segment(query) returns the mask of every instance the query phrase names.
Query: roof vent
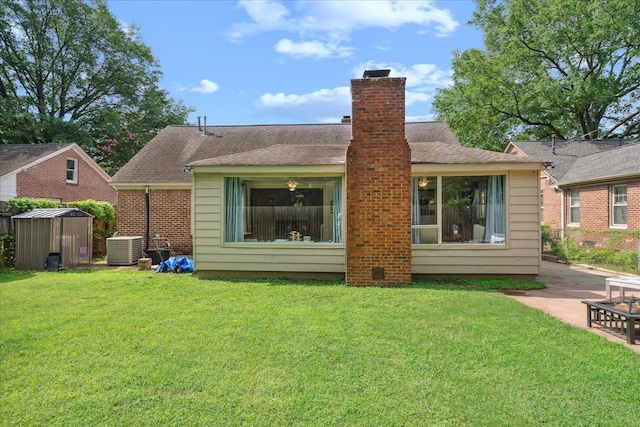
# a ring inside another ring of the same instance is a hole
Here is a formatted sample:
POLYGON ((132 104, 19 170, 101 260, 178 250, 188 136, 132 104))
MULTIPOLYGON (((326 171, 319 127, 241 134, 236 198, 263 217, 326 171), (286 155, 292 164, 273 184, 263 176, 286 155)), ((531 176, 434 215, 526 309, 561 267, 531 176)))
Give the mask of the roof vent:
POLYGON ((344 115, 341 120, 342 125, 343 124, 347 124, 351 123, 351 117, 348 115, 344 115))
POLYGON ((363 74, 363 78, 379 78, 388 77, 390 73, 390 69, 384 69, 380 70, 365 70, 363 74))

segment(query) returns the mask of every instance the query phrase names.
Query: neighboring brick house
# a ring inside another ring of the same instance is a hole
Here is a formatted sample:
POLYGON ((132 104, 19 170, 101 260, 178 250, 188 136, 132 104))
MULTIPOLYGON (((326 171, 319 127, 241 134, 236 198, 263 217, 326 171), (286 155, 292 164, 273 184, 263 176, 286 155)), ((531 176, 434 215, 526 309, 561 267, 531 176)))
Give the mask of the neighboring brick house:
POLYGON ((640 140, 614 140, 526 141, 511 141, 504 152, 539 159, 551 165, 540 173, 541 181, 542 213, 543 223, 554 229, 563 230, 569 227, 579 227, 586 230, 640 230, 640 140))
POLYGON ((92 199, 98 201, 105 201, 117 205, 117 190, 109 184, 110 176, 89 156, 75 143, 68 144, 16 144, 0 145, 0 201, 5 201, 11 198, 23 197, 52 199, 65 203, 72 201, 92 199))
POLYGON ((168 126, 115 175, 111 182, 119 191, 119 231, 121 235, 160 235, 194 256, 196 270, 200 278, 227 277, 260 277, 343 278, 351 285, 392 285, 409 283, 411 279, 424 276, 479 275, 533 277, 539 273, 540 260, 539 172, 543 164, 537 160, 463 147, 444 122, 405 123, 405 79, 384 77, 374 72, 352 81, 352 119, 339 124, 228 126, 168 126))

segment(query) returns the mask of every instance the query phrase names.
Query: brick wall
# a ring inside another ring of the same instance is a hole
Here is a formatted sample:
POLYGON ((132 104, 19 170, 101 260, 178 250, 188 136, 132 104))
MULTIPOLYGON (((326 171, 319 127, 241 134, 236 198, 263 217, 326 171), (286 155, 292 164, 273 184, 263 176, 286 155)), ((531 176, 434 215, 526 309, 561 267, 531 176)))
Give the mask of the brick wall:
POLYGON ((46 198, 58 200, 63 203, 91 199, 98 201, 106 201, 114 205, 117 204, 117 190, 110 185, 93 167, 74 151, 66 151, 36 165, 17 174, 16 181, 16 189, 17 197, 46 198), (77 184, 66 183, 66 162, 68 158, 77 159, 77 184))
POLYGON ((347 152, 346 167, 346 280, 348 285, 363 286, 377 286, 407 284, 411 282, 411 153, 405 137, 405 78, 376 78, 351 80, 352 104, 352 140, 347 152))
MULTIPOLYGON (((606 230, 610 228, 610 213, 611 209, 610 186, 607 184, 579 187, 580 197, 580 228, 591 230, 606 230)), ((627 188, 627 230, 640 230, 640 180, 636 180, 626 182, 627 188)), ((565 210, 568 210, 568 198, 569 190, 565 191, 565 210)), ((564 215, 569 215, 566 211, 564 215)), ((566 222, 568 217, 564 217, 566 222)))
POLYGON ((540 175, 545 177, 541 179, 541 187, 543 202, 543 217, 542 222, 547 225, 551 226, 553 229, 557 229, 561 228, 562 221, 561 214, 561 210, 562 192, 551 187, 552 183, 551 179, 546 179, 545 173, 540 175))
MULTIPOLYGON (((152 238, 159 233, 163 241, 168 240, 177 255, 189 255, 193 253, 191 229, 191 190, 185 189, 170 190, 166 189, 151 189, 149 193, 150 207, 150 237, 152 238)), ((118 195, 118 223, 117 230, 119 236, 141 236, 146 237, 146 211, 145 190, 119 190, 118 195)))
POLYGON ((627 199, 628 203, 627 207, 628 227, 629 230, 640 230, 640 179, 628 182, 627 185, 627 199))

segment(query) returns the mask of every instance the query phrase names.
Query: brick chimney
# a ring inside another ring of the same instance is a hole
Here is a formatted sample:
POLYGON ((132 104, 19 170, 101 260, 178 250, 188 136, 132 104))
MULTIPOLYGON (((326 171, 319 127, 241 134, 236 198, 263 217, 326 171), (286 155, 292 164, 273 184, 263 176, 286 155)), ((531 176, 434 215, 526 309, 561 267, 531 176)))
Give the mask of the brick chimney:
POLYGON ((365 72, 365 78, 351 80, 352 110, 352 139, 347 151, 346 171, 346 281, 349 286, 385 286, 411 283, 411 152, 405 137, 405 78, 379 77, 379 71, 365 72))

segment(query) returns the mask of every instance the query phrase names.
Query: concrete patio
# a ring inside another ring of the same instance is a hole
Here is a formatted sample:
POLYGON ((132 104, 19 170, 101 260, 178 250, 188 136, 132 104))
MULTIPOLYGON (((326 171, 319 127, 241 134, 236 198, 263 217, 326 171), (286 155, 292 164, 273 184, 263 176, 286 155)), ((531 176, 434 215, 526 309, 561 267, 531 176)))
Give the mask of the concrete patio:
MULTIPOLYGON (((591 331, 612 341, 620 343, 635 351, 640 353, 640 344, 629 345, 624 338, 597 327, 589 328, 587 324, 586 307, 582 300, 597 301, 605 299, 605 278, 621 275, 615 272, 590 268, 585 266, 571 265, 546 261, 542 261, 540 274, 536 280, 545 283, 548 288, 540 290, 504 292, 510 297, 527 305, 547 313, 569 324, 591 331)), ((640 291, 627 290, 626 294, 640 297, 640 291)), ((613 296, 618 296, 616 291, 613 296)))

